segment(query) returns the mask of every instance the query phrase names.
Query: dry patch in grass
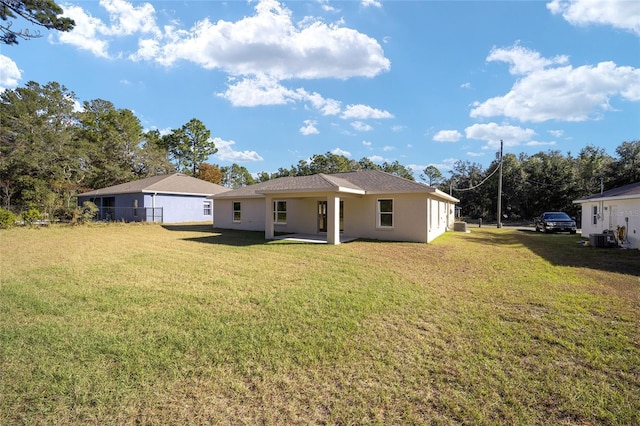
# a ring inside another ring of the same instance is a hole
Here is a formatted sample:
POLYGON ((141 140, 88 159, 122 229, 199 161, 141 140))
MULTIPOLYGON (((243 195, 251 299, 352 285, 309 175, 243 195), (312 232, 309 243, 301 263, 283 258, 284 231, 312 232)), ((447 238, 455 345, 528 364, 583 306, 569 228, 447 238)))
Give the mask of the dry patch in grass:
POLYGON ((469 234, 449 233, 430 245, 358 241, 337 246, 264 242, 262 234, 216 231, 204 226, 115 226, 10 230, 1 232, 0 341, 0 424, 310 424, 638 424, 640 408, 640 251, 598 250, 578 246, 576 236, 534 234, 514 230, 482 228, 469 234))

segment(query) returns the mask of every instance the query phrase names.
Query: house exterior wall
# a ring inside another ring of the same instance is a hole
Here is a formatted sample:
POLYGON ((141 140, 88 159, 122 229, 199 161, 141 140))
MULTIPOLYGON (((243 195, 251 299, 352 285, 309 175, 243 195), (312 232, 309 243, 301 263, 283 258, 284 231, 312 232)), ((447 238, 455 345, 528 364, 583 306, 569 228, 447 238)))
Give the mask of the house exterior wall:
POLYGON ((103 209, 100 219, 105 220, 132 222, 152 221, 168 223, 193 222, 199 222, 212 221, 213 209, 213 200, 200 196, 160 194, 149 194, 138 193, 132 194, 104 195, 104 197, 88 196, 78 197, 78 204, 82 205, 83 201, 94 201, 99 208, 103 207, 103 199, 108 198, 114 199, 114 205, 108 209, 103 209), (210 215, 205 215, 204 202, 210 203, 210 215), (153 216, 150 209, 154 207, 157 208, 153 216))
POLYGON ((606 230, 616 231, 618 226, 625 226, 628 240, 632 248, 640 248, 640 198, 635 199, 616 199, 587 201, 581 203, 582 210, 581 215, 582 222, 581 231, 581 235, 588 238, 590 234, 599 234, 606 230), (595 216, 593 208, 596 207, 597 211, 595 216))
POLYGON ((427 201, 430 213, 428 217, 429 226, 428 233, 427 242, 431 242, 436 238, 446 232, 446 230, 452 228, 455 220, 455 209, 453 204, 449 202, 434 198, 429 198, 427 201))
POLYGON ((213 200, 208 199, 204 196, 174 195, 169 194, 145 194, 145 207, 162 207, 162 222, 167 223, 196 222, 209 222, 213 221, 213 200), (210 210, 211 214, 207 215, 204 214, 204 202, 210 203, 210 210), (153 200, 155 196, 155 205, 153 200))
MULTIPOLYGON (((454 211, 453 204, 420 194, 381 194, 383 195, 351 196, 340 197, 344 208, 343 226, 343 234, 353 237, 391 241, 430 242, 444 233, 454 220, 454 211), (378 199, 393 199, 393 227, 379 227, 378 199)), ((218 228, 257 231, 265 231, 265 198, 260 198, 243 199, 215 199, 214 225, 218 228), (234 221, 233 202, 240 202, 241 210, 241 221, 234 221)), ((275 196, 272 201, 287 201, 287 224, 274 224, 274 232, 318 234, 318 201, 327 201, 327 196, 315 196, 304 198, 279 197, 275 196)))
POLYGON ((226 229, 230 229, 254 231, 265 231, 265 225, 264 219, 265 213, 264 198, 254 198, 252 199, 219 199, 215 200, 214 209, 214 214, 213 223, 215 227, 226 229), (238 222, 233 221, 233 202, 241 202, 241 220, 238 222))
POLYGON ((137 194, 126 194, 95 196, 84 196, 78 197, 78 205, 82 206, 85 201, 89 201, 94 202, 99 209, 98 216, 99 220, 134 222, 145 221, 144 194, 139 193, 137 194), (113 199, 113 205, 107 204, 106 199, 113 199), (138 209, 134 209, 137 200, 138 209))

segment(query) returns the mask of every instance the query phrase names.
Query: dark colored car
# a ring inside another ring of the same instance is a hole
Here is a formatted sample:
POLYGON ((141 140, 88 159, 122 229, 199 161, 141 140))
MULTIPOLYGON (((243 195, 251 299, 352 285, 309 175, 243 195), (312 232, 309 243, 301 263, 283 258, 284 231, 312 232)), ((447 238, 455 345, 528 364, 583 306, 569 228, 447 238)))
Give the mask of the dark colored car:
POLYGON ((572 234, 576 234, 576 222, 564 212, 546 212, 535 219, 535 227, 536 231, 551 232, 568 232, 572 234))

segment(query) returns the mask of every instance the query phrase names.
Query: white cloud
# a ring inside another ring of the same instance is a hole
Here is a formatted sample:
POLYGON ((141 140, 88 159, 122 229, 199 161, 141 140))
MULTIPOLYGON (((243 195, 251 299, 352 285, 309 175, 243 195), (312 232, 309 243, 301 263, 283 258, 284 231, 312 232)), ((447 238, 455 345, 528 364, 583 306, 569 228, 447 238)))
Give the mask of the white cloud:
POLYGON ((157 37, 161 37, 161 32, 156 23, 155 16, 155 8, 149 3, 144 3, 137 7, 126 1, 122 0, 100 0, 100 4, 109 14, 111 25, 102 29, 102 31, 105 35, 124 36, 138 33, 147 34, 152 34, 157 37))
POLYGON ((462 137, 462 135, 459 131, 455 130, 440 130, 433 136, 432 140, 439 142, 455 142, 459 141, 462 137))
POLYGON ((18 67, 16 63, 10 58, 1 54, 0 55, 0 93, 6 89, 12 89, 18 86, 18 82, 22 77, 21 71, 18 67))
POLYGON ((359 121, 355 121, 351 123, 352 128, 358 131, 365 132, 373 130, 373 127, 365 123, 359 121))
POLYGON ((383 147, 383 149, 384 152, 387 152, 395 150, 395 147, 391 146, 387 146, 389 145, 383 147))
POLYGON ((374 155, 367 158, 370 158, 368 159, 375 163, 378 163, 386 161, 386 160, 384 157, 376 155, 374 155))
POLYGON ((301 89, 298 89, 298 93, 306 95, 304 96, 313 106, 313 107, 321 111, 323 115, 338 115, 341 110, 341 102, 333 99, 328 99, 323 97, 317 93, 307 94, 307 92, 301 89))
POLYGON ((532 72, 541 70, 550 65, 562 65, 568 63, 568 57, 563 55, 557 56, 551 59, 543 58, 540 53, 523 47, 517 44, 509 48, 493 48, 486 59, 488 62, 495 61, 510 63, 510 73, 514 75, 525 75, 532 72))
MULTIPOLYGON (((338 115, 341 111, 341 102, 329 98, 325 98, 316 92, 310 93, 303 88, 293 89, 286 88, 277 78, 263 74, 250 77, 245 77, 240 80, 230 78, 226 91, 216 94, 229 101, 233 106, 250 107, 270 105, 282 105, 303 102, 308 102, 312 108, 316 109, 323 115, 338 115)), ((353 117, 374 118, 388 118, 389 113, 364 105, 349 105, 341 118, 353 117)), ((300 132, 305 135, 315 134, 319 133, 316 126, 318 122, 306 120, 304 127, 300 128, 300 132)), ((372 126, 360 121, 355 121, 350 124, 355 130, 363 132, 374 130, 372 126)))
MULTIPOLYGON (((56 33, 58 41, 64 44, 70 44, 80 49, 89 51, 95 56, 105 58, 109 58, 108 47, 108 42, 100 38, 105 32, 109 32, 106 26, 102 21, 87 14, 81 7, 68 4, 62 4, 64 11, 64 16, 74 19, 75 25, 74 30, 67 32, 60 32, 56 33)), ((53 41, 54 37, 50 35, 49 40, 53 41)))
POLYGON ((264 159, 255 151, 237 151, 233 150, 233 145, 235 145, 235 141, 226 141, 216 136, 213 140, 218 151, 215 155, 222 161, 237 162, 250 162, 261 161, 264 159))
MULTIPOLYGON (((120 56, 120 54, 109 54, 109 40, 121 37, 137 34, 150 34, 157 38, 161 37, 161 32, 156 23, 155 16, 155 10, 150 3, 144 3, 136 7, 130 3, 123 0, 102 0, 98 3, 109 13, 109 24, 88 14, 79 6, 68 4, 62 4, 64 16, 72 18, 76 24, 73 30, 69 32, 57 32, 57 40, 62 43, 73 45, 83 50, 87 50, 99 57, 108 58, 120 56)), ((51 35, 50 40, 55 39, 51 35)))
POLYGON ((342 114, 342 119, 384 119, 393 118, 393 115, 387 111, 379 110, 366 105, 359 104, 357 105, 348 105, 342 114))
POLYGON ((466 154, 471 157, 478 157, 486 155, 483 153, 471 152, 467 152, 466 154))
POLYGON ((294 102, 300 98, 299 93, 293 90, 288 89, 281 85, 278 80, 264 75, 259 75, 252 78, 245 78, 237 82, 232 79, 233 83, 229 85, 226 91, 217 95, 230 101, 233 106, 237 106, 252 107, 262 105, 281 105, 294 102))
POLYGON ((577 122, 600 118, 603 112, 614 109, 610 104, 611 99, 618 96, 626 100, 633 101, 640 101, 640 69, 627 66, 618 66, 612 62, 601 62, 595 66, 585 65, 575 68, 570 65, 554 66, 565 63, 564 57, 557 57, 551 60, 541 58, 537 52, 533 52, 516 45, 509 49, 494 49, 487 59, 507 62, 511 64, 510 69, 511 74, 523 74, 507 94, 489 99, 483 102, 476 102, 470 114, 471 117, 488 117, 503 116, 517 119, 524 122, 539 122, 554 120, 577 122))
POLYGON ((640 36, 640 2, 632 0, 626 1, 598 0, 553 0, 546 5, 552 14, 561 14, 563 18, 573 25, 582 26, 586 26, 591 24, 610 25, 614 27, 630 31, 640 36))
POLYGON ((542 146, 551 146, 556 145, 556 142, 554 141, 548 142, 534 141, 530 141, 523 144, 526 146, 531 146, 535 147, 542 146))
POLYGON ((406 126, 402 125, 395 125, 390 129, 394 132, 400 132, 406 129, 406 126))
POLYGON ((374 7, 381 8, 382 6, 381 2, 378 0, 361 0, 361 5, 364 7, 374 7))
POLYGON ((332 153, 336 155, 340 155, 344 156, 348 158, 351 157, 351 153, 349 152, 336 147, 335 149, 331 151, 332 153))
POLYGON ((321 7, 325 12, 337 12, 340 11, 333 6, 334 5, 329 4, 329 0, 317 0, 321 7))
POLYGON ((306 135, 319 134, 319 132, 316 127, 317 123, 315 120, 304 120, 304 126, 300 128, 300 133, 306 136, 306 135))
POLYGON ((471 84, 472 83, 467 82, 462 84, 461 85, 460 87, 464 89, 470 89, 472 87, 471 84))
POLYGON ((101 0, 99 4, 109 14, 109 23, 92 16, 79 6, 68 4, 62 4, 65 16, 73 18, 77 25, 72 31, 58 33, 50 38, 91 52, 96 56, 105 58, 126 56, 122 53, 110 54, 109 43, 116 38, 138 36, 138 50, 127 54, 128 59, 155 61, 168 67, 179 61, 189 61, 207 69, 218 69, 234 75, 251 76, 263 74, 281 79, 349 78, 356 76, 372 77, 390 69, 390 63, 378 41, 354 29, 346 28, 343 22, 328 24, 317 18, 307 17, 298 23, 293 23, 291 11, 277 0, 259 0, 254 7, 254 14, 233 22, 220 20, 214 23, 207 18, 197 21, 189 28, 183 28, 175 21, 160 28, 156 21, 156 11, 150 3, 143 3, 138 6, 124 0, 101 0))
POLYGON ((557 138, 559 138, 563 136, 564 132, 563 130, 550 130, 547 132, 557 138))
POLYGON ((281 79, 349 78, 355 76, 372 77, 390 69, 390 62, 385 56, 380 44, 374 39, 353 29, 334 24, 329 25, 317 19, 306 19, 297 25, 292 21, 291 11, 275 0, 260 0, 255 7, 255 14, 233 22, 221 20, 213 23, 207 18, 196 23, 188 31, 180 30, 165 35, 170 40, 159 48, 155 60, 167 66, 181 60, 193 62, 207 69, 220 69, 234 75, 247 75, 266 74, 281 79))
POLYGON ((499 149, 500 145, 500 140, 503 140, 505 146, 517 146, 530 141, 537 134, 531 129, 527 129, 516 126, 508 125, 499 125, 493 122, 485 124, 475 124, 465 129, 467 139, 475 139, 487 142, 486 149, 499 149))
POLYGON ((363 140, 362 143, 365 146, 369 147, 373 144, 369 141, 363 140))

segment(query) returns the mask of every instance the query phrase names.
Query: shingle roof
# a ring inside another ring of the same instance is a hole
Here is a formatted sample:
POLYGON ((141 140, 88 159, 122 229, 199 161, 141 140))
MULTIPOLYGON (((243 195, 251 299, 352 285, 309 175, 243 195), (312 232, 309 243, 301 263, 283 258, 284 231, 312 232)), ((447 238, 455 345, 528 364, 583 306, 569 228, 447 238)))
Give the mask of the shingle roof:
POLYGON ((256 189, 256 193, 261 194, 266 193, 289 192, 307 192, 330 191, 335 191, 346 190, 350 192, 354 191, 364 193, 362 189, 350 182, 336 175, 320 174, 292 177, 285 177, 265 182, 264 186, 256 189))
POLYGON ((640 182, 636 182, 631 184, 609 190, 596 194, 574 201, 576 203, 583 201, 591 201, 600 199, 615 198, 640 198, 640 182))
POLYGON ((230 189, 228 188, 183 174, 179 173, 168 175, 160 175, 108 187, 79 194, 81 196, 111 195, 137 193, 149 193, 153 192, 171 194, 200 195, 207 196, 224 192, 230 189))
POLYGON ((318 174, 309 176, 285 177, 275 179, 216 195, 211 198, 252 198, 261 197, 265 194, 276 193, 332 192, 342 192, 366 194, 419 193, 430 193, 452 201, 458 200, 430 186, 377 170, 362 170, 358 171, 331 174, 318 174))

